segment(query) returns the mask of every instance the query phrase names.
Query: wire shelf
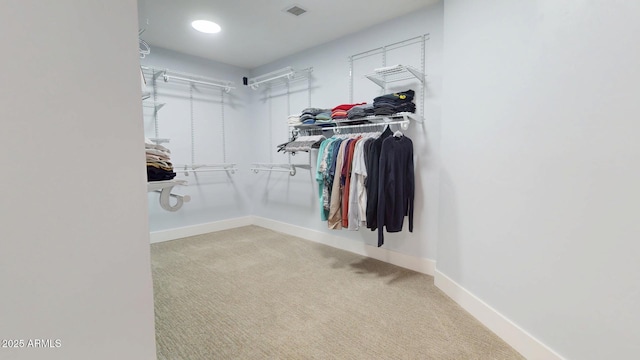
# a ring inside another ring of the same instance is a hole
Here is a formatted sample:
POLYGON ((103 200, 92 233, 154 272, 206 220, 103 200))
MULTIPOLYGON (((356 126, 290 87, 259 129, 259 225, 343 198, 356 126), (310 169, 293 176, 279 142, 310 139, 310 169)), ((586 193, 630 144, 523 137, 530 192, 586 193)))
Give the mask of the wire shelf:
POLYGON ((425 81, 425 75, 420 71, 410 66, 402 65, 393 66, 375 69, 373 73, 364 76, 384 89, 388 83, 406 80, 418 79, 423 85, 425 81))

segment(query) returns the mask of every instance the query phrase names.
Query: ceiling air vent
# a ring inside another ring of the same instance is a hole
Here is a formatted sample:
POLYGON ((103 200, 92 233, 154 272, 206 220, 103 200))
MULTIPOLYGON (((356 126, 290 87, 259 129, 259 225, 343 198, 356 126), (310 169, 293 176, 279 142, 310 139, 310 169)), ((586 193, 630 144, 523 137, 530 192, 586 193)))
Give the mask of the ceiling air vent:
POLYGON ((284 10, 285 11, 292 14, 296 16, 299 16, 306 12, 308 12, 307 11, 299 7, 294 5, 294 6, 289 7, 284 10))

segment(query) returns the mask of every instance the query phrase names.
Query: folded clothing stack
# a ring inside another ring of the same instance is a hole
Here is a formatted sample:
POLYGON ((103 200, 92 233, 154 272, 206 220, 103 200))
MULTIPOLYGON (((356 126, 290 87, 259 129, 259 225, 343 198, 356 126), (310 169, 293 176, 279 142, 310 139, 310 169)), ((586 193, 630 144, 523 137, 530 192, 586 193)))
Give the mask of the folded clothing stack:
POLYGON ((371 103, 367 105, 361 105, 352 107, 351 109, 347 111, 347 117, 349 120, 349 124, 362 124, 369 123, 369 121, 364 119, 368 116, 372 116, 375 115, 374 107, 371 103), (357 120, 362 119, 364 120, 357 120))
POLYGON ((415 112, 416 107, 413 101, 415 93, 413 90, 408 90, 404 92, 392 93, 374 98, 373 106, 375 115, 378 116, 392 115, 399 112, 415 112))
POLYGON ((302 124, 301 117, 300 115, 290 115, 288 118, 288 125, 290 126, 294 126, 302 124))
POLYGON ((148 139, 145 139, 146 164, 148 181, 156 181, 171 180, 177 175, 173 170, 172 164, 170 160, 170 150, 163 146, 152 142, 148 139))
POLYGON ((302 124, 309 125, 314 124, 316 121, 316 116, 320 114, 324 113, 328 111, 327 109, 315 108, 307 108, 302 111, 300 118, 302 124))
POLYGON ((350 120, 367 117, 375 114, 374 107, 371 103, 367 105, 361 105, 352 107, 351 109, 347 111, 347 116, 350 120))
POLYGON ((323 111, 315 115, 315 125, 321 126, 322 127, 333 126, 333 122, 331 116, 331 110, 329 109, 322 109, 323 111))
POLYGON ((346 104, 342 104, 335 107, 332 110, 331 116, 333 120, 338 121, 348 119, 348 111, 354 107, 357 106, 366 104, 366 102, 362 102, 364 103, 346 104))

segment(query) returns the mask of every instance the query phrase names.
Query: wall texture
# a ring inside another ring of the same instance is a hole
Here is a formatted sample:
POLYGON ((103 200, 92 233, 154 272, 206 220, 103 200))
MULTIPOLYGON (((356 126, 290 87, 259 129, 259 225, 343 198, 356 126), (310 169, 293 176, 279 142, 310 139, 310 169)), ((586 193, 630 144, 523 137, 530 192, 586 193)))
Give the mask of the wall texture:
POLYGON ((0 23, 3 70, 0 74, 0 140, 3 150, 0 154, 0 165, 5 171, 1 183, 5 191, 0 206, 0 340, 24 340, 23 348, 0 348, 0 359, 155 359, 155 343, 143 147, 143 133, 139 95, 136 4, 133 0, 112 2, 7 0, 3 2, 0 23))
POLYGON ((640 202, 638 160, 640 149, 635 135, 640 129, 636 119, 640 106, 635 96, 640 78, 640 53, 633 37, 640 29, 636 16, 640 11, 640 4, 629 2, 608 3, 577 1, 474 1, 454 0, 445 2, 444 93, 440 217, 437 268, 562 355, 571 359, 635 358, 640 350, 637 333, 640 271, 637 260, 640 202))

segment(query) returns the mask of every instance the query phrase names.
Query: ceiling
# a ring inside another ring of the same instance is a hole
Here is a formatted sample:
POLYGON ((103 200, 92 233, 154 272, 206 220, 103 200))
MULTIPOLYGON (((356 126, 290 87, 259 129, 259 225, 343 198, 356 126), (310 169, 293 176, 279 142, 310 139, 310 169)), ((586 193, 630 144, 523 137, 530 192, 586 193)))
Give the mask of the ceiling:
POLYGON ((251 69, 298 52, 336 39, 388 20, 411 12, 439 1, 434 0, 181 0, 138 0, 139 20, 140 28, 145 29, 141 38, 151 45, 152 50, 156 46, 245 68, 251 69), (199 19, 212 20, 222 27, 221 33, 209 35, 197 32, 190 25, 191 21, 199 19), (298 17, 284 11, 293 5, 308 11, 298 17))

